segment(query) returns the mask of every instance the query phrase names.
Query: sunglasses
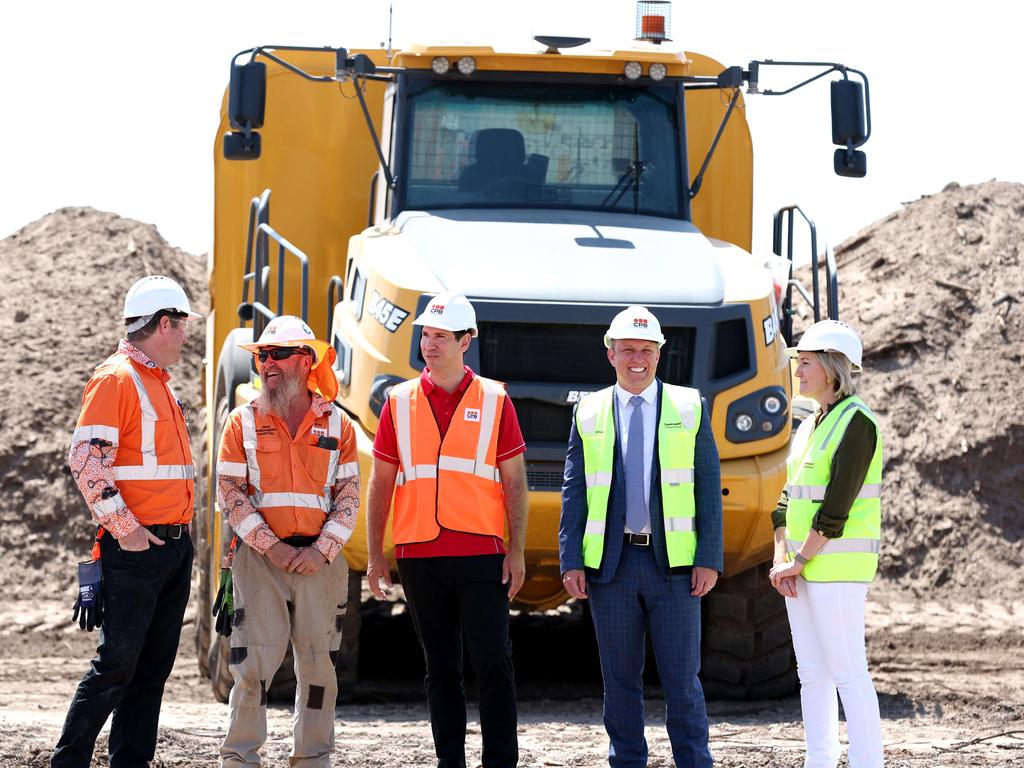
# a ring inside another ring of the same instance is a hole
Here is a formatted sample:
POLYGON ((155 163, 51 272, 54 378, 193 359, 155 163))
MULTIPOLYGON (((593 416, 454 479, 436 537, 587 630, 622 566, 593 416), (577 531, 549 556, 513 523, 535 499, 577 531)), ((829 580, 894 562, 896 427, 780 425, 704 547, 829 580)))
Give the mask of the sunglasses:
POLYGON ((309 355, 309 351, 303 348, 285 347, 261 348, 256 354, 261 363, 266 362, 269 357, 276 361, 280 361, 297 354, 309 355))

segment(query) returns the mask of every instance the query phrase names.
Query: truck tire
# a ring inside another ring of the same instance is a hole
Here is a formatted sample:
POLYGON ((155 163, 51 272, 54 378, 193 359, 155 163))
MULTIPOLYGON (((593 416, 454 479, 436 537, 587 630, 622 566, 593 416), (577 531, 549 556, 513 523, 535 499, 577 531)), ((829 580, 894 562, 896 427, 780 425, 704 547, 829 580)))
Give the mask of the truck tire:
POLYGON ((796 663, 784 599, 771 585, 768 576, 772 564, 764 563, 727 579, 722 579, 703 601, 703 640, 700 678, 707 698, 722 700, 755 700, 786 697, 797 691, 796 663))
MULTIPOLYGON (((350 703, 354 695, 358 669, 359 635, 361 624, 361 592, 363 573, 350 570, 348 574, 348 597, 346 601, 343 618, 341 644, 334 660, 338 686, 338 703, 350 703)), ((296 682, 292 649, 290 643, 285 658, 275 674, 267 692, 269 701, 286 702, 294 701, 296 682)))

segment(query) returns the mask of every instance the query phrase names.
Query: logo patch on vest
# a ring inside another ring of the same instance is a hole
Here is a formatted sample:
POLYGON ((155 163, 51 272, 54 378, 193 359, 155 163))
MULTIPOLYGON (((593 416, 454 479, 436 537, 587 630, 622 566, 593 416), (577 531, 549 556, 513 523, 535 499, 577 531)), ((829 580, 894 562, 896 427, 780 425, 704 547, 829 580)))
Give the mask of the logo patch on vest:
POLYGON ((311 430, 311 434, 318 437, 323 436, 327 436, 328 432, 326 428, 318 427, 314 426, 311 430))
POLYGON ((481 418, 481 413, 479 409, 473 408, 466 408, 464 412, 464 420, 472 422, 480 422, 481 418))

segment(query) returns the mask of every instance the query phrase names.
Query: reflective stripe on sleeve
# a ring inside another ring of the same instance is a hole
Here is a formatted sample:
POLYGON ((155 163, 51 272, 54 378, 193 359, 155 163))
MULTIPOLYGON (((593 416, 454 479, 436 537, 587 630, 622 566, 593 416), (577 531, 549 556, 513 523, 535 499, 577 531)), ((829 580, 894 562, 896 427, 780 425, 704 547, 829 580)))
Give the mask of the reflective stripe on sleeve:
POLYGON ((101 439, 109 442, 115 444, 119 443, 119 430, 115 427, 104 425, 77 426, 72 436, 72 445, 78 442, 89 442, 93 439, 101 439))
POLYGON ((217 463, 217 473, 220 475, 245 478, 247 474, 247 464, 243 462, 237 462, 221 461, 217 463))
POLYGON ((359 466, 358 462, 346 462, 338 465, 336 479, 339 480, 351 477, 355 477, 359 475, 359 466))
POLYGON ((118 494, 105 499, 101 499, 93 504, 92 507, 96 514, 104 516, 112 514, 116 512, 121 508, 126 506, 119 492, 118 494))
POLYGON ((352 536, 353 530, 342 525, 338 522, 333 520, 326 522, 322 529, 322 532, 329 534, 345 542, 352 536))
POLYGON ((257 527, 265 523, 264 518, 257 512, 252 512, 244 518, 236 529, 236 533, 238 537, 244 539, 257 527))
POLYGON ((113 467, 113 473, 115 480, 139 481, 150 480, 194 480, 194 465, 161 465, 151 466, 145 465, 126 465, 113 467))

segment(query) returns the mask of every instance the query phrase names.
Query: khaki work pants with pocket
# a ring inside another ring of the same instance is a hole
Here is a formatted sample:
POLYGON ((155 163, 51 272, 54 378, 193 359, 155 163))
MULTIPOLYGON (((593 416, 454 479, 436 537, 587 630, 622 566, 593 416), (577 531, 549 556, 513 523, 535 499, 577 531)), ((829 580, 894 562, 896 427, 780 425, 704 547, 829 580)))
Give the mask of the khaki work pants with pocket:
POLYGON ((294 743, 288 765, 304 768, 327 768, 334 748, 334 720, 337 685, 333 654, 340 646, 342 617, 347 596, 348 568, 343 554, 313 575, 290 574, 279 569, 266 557, 243 545, 237 550, 232 567, 234 603, 229 667, 235 680, 229 699, 229 724, 220 752, 223 768, 261 765, 260 750, 267 738, 267 690, 292 641, 296 682, 294 743))

